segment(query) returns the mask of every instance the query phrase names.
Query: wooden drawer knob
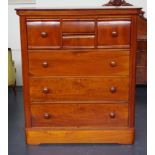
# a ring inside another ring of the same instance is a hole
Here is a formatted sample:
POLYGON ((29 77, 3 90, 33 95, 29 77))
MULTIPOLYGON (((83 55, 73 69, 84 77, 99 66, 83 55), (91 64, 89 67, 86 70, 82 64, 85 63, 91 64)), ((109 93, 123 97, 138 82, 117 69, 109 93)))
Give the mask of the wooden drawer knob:
POLYGON ((49 89, 46 87, 43 88, 43 93, 46 94, 50 93, 49 92, 49 89))
POLYGON ((48 67, 48 62, 46 61, 45 60, 42 64, 42 65, 44 68, 48 67))
POLYGON ((114 112, 110 112, 109 116, 111 117, 109 118, 115 118, 115 113, 114 112))
POLYGON ((112 67, 118 66, 117 65, 116 61, 111 61, 110 64, 111 68, 112 67))
POLYGON ((115 93, 117 91, 116 87, 112 86, 110 89, 111 94, 112 93, 115 93))
POLYGON ((119 34, 115 31, 112 31, 112 37, 117 37, 118 35, 119 34))
POLYGON ((45 119, 49 119, 51 117, 49 113, 44 113, 44 117, 45 119))
POLYGON ((41 32, 41 36, 42 38, 46 38, 48 35, 48 33, 46 32, 41 32))

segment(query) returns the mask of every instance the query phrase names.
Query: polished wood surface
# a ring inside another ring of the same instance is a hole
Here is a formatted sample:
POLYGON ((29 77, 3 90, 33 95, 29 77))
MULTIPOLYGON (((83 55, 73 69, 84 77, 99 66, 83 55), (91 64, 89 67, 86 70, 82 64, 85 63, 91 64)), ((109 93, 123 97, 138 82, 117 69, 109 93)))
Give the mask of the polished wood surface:
POLYGON ((90 20, 92 19, 67 19, 69 20, 65 19, 64 19, 62 23, 62 32, 65 33, 94 33, 95 31, 95 21, 94 19, 90 20))
POLYGON ((91 130, 86 128, 82 129, 74 128, 63 128, 65 129, 59 128, 50 128, 52 129, 44 128, 31 128, 26 130, 27 143, 29 144, 33 144, 52 143, 56 144, 69 143, 108 143, 127 144, 133 144, 134 140, 134 129, 132 128, 123 128, 125 129, 120 128, 112 129, 108 129, 108 130, 104 128, 91 129, 91 130))
MULTIPOLYGON (((91 9, 17 9, 17 13, 20 17, 22 49, 23 72, 24 90, 24 99, 26 122, 26 140, 28 144, 53 143, 114 143, 131 144, 134 140, 134 110, 135 94, 136 62, 137 16, 140 12, 140 8, 130 7, 109 7, 111 8, 103 7, 104 8, 91 9)), ((141 64, 140 60, 138 63, 141 64)))
POLYGON ((128 76, 129 74, 129 56, 130 52, 127 50, 74 50, 67 50, 55 51, 56 50, 51 51, 41 50, 33 51, 32 50, 28 52, 29 58, 29 72, 30 76, 83 76, 128 76))
POLYGON ((114 21, 99 21, 98 24, 98 46, 109 46, 111 45, 116 48, 119 47, 125 48, 129 48, 130 44, 130 27, 131 21, 116 21, 112 20, 114 21))
POLYGON ((138 24, 137 41, 137 55, 136 64, 137 62, 136 67, 137 71, 136 78, 136 82, 137 84, 146 85, 147 83, 147 21, 143 16, 139 16, 138 19, 138 24))
POLYGON ((62 43, 64 48, 94 48, 95 46, 95 36, 93 35, 65 35, 64 37, 63 35, 62 43))
POLYGON ((40 20, 28 20, 27 23, 27 30, 28 44, 28 48, 31 49, 45 48, 49 49, 54 48, 59 48, 60 46, 60 22, 56 20, 48 20, 44 21, 40 20))
POLYGON ((40 126, 47 127, 82 127, 80 126, 89 127, 118 127, 127 127, 128 125, 128 104, 44 104, 44 106, 37 104, 36 104, 31 105, 31 109, 32 125, 35 126, 42 127, 40 126), (114 116, 111 115, 116 115, 114 116))
POLYGON ((79 77, 75 78, 71 77, 54 77, 52 78, 30 78, 30 100, 33 101, 50 101, 61 100, 59 101, 66 100, 82 100, 80 101, 87 100, 89 101, 94 100, 122 100, 127 101, 129 97, 128 95, 129 87, 129 79, 127 78, 120 78, 114 77, 116 78, 88 77, 90 78, 83 77, 79 77), (47 90, 45 93, 44 88, 48 89, 48 93, 47 90), (117 89, 114 92, 113 89, 117 89))

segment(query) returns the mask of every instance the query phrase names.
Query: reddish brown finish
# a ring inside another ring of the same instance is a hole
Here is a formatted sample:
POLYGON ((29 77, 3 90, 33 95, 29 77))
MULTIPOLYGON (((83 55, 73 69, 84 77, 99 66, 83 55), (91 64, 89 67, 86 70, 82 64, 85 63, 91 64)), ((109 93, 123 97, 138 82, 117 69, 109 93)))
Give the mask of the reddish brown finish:
POLYGON ((59 48, 60 46, 60 21, 58 20, 49 20, 45 21, 39 20, 28 20, 27 23, 27 30, 28 44, 28 48, 31 49, 46 49, 59 48))
POLYGON ((128 4, 125 0, 108 0, 110 1, 102 6, 132 6, 129 2, 128 4))
POLYGON ((29 72, 31 76, 125 76, 129 75, 129 51, 123 50, 78 50, 54 51, 56 50, 50 51, 41 50, 33 51, 32 50, 28 52, 29 56, 29 72), (43 63, 48 63, 47 67, 42 66, 43 63), (113 64, 116 63, 116 66, 113 64))
POLYGON ((138 25, 137 42, 137 50, 136 69, 137 69, 136 82, 137 84, 141 84, 146 85, 147 83, 147 21, 144 17, 140 16, 138 18, 138 25))
POLYGON ((134 129, 132 128, 118 128, 114 129, 96 128, 90 130, 89 128, 70 128, 72 127, 64 128, 62 130, 62 126, 61 128, 38 128, 34 127, 36 128, 30 128, 26 130, 27 142, 29 144, 33 144, 52 143, 56 144, 69 143, 108 143, 127 144, 133 144, 134 142, 134 129))
POLYGON ((96 17, 97 18, 101 16, 105 16, 108 17, 112 15, 116 16, 117 15, 123 17, 123 16, 127 16, 136 15, 140 13, 140 9, 142 8, 132 7, 100 7, 102 8, 92 9, 87 8, 81 9, 83 8, 78 9, 74 8, 56 9, 40 8, 24 8, 16 9, 18 15, 21 16, 25 16, 33 18, 36 17, 40 16, 44 17, 44 19, 48 18, 50 16, 57 18, 59 16, 63 17, 64 16, 65 16, 64 19, 68 18, 74 19, 74 16, 80 18, 80 19, 83 18, 87 19, 85 17, 93 19, 90 16, 96 17))
POLYGON ((22 66, 23 82, 23 87, 24 103, 24 110, 26 122, 25 120, 25 126, 26 128, 30 128, 31 126, 30 110, 30 106, 29 101, 30 101, 29 94, 29 77, 28 73, 29 67, 28 60, 27 45, 26 28, 26 27, 25 23, 26 19, 25 17, 21 17, 20 20, 20 29, 21 39, 22 57, 22 66), (23 35, 24 34, 26 35, 23 35), (25 61, 26 60, 28 61, 25 61))
POLYGON ((133 128, 135 124, 135 118, 134 120, 135 116, 135 93, 136 77, 136 66, 135 68, 136 64, 136 52, 137 44, 136 46, 137 36, 132 34, 138 34, 137 33, 137 16, 132 16, 132 21, 131 32, 132 36, 131 34, 131 45, 130 62, 130 70, 129 81, 130 79, 129 85, 130 89, 129 90, 129 98, 130 102, 129 111, 129 127, 133 128))
POLYGON ((128 125, 128 104, 44 104, 44 106, 37 104, 39 105, 31 105, 32 124, 33 126, 42 127, 40 126, 49 127, 82 127, 80 126, 89 127, 127 127, 128 125), (112 115, 113 118, 111 118, 112 113, 115 113, 115 119, 112 115), (45 118, 45 114, 47 118, 49 119, 45 118))
POLYGON ((137 16, 141 10, 133 7, 108 7, 94 9, 17 9, 17 14, 20 15, 23 70, 24 94, 24 99, 26 122, 26 140, 28 144, 51 143, 105 143, 118 143, 129 144, 133 143, 134 137, 134 104, 135 84, 136 52, 137 16))
POLYGON ((99 77, 91 77, 87 78, 83 77, 76 77, 78 78, 72 77, 55 77, 51 78, 30 78, 30 97, 31 101, 53 101, 57 100, 61 101, 68 100, 80 100, 90 101, 101 100, 123 100, 128 101, 129 82, 128 78, 109 78, 103 77, 105 78, 99 77))
POLYGON ((61 45, 65 48, 69 48, 67 49, 72 48, 94 48, 95 44, 95 36, 93 35, 65 35, 67 36, 63 36, 62 40, 63 38, 62 44, 64 45, 61 45))
POLYGON ((98 46, 102 47, 103 46, 110 46, 112 45, 114 47, 130 47, 130 29, 131 21, 99 21, 98 24, 98 46))
POLYGON ((90 20, 86 19, 72 19, 66 20, 68 19, 64 20, 63 19, 62 28, 62 32, 65 33, 94 33, 95 31, 95 22, 93 19, 92 21, 89 19, 90 20))
POLYGON ((147 74, 146 67, 144 66, 137 66, 136 69, 137 74, 136 75, 137 84, 145 84, 147 83, 146 79, 147 81, 147 76, 146 78, 147 74))

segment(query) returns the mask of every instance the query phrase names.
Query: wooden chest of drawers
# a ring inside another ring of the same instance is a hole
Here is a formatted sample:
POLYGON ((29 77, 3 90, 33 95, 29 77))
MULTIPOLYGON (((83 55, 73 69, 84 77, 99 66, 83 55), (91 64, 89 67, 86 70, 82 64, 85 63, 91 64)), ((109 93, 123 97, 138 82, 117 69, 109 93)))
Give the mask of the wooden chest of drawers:
POLYGON ((20 15, 21 37, 22 60, 24 91, 24 98, 26 126, 26 139, 28 144, 53 143, 119 143, 130 144, 134 142, 134 105, 135 83, 136 44, 137 24, 137 16, 140 12, 140 8, 128 7, 101 7, 103 8, 71 9, 17 9, 17 14, 20 15))

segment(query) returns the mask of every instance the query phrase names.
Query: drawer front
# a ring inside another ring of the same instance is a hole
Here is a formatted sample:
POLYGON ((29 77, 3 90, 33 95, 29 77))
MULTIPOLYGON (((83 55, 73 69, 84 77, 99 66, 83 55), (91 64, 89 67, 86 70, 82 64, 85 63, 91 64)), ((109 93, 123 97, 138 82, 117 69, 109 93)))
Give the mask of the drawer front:
POLYGON ((129 48, 130 46, 130 29, 131 21, 99 21, 98 24, 98 46, 101 47, 109 47, 118 48, 116 47, 125 48, 129 48))
POLYGON ((54 77, 50 78, 30 78, 30 100, 33 101, 74 101, 78 100, 88 101, 92 101, 101 100, 99 101, 106 100, 128 100, 129 81, 128 78, 120 78, 116 77, 112 78, 100 77, 54 77))
POLYGON ((29 51, 29 69, 30 75, 35 76, 86 76, 95 75, 93 76, 101 75, 99 76, 110 75, 116 76, 121 75, 129 75, 129 51, 120 51, 112 50, 114 51, 108 50, 104 51, 100 50, 90 51, 84 51, 75 50, 71 51, 39 51, 33 51, 35 52, 29 51))
POLYGON ((67 36, 63 36, 62 45, 63 43, 63 48, 94 48, 95 44, 95 36, 93 35, 65 35, 67 36))
POLYGON ((65 33, 94 33, 95 31, 95 22, 92 20, 82 20, 76 19, 78 20, 63 20, 62 25, 62 32, 65 33))
POLYGON ((39 20, 41 21, 33 20, 35 21, 32 20, 28 21, 27 22, 27 29, 28 45, 28 49, 47 49, 60 48, 61 37, 60 34, 60 22, 57 20, 52 20, 46 21, 39 20))
POLYGON ((43 104, 38 104, 36 105, 31 105, 32 126, 36 126, 57 127, 127 127, 128 125, 128 104, 47 104, 41 105, 43 104))

